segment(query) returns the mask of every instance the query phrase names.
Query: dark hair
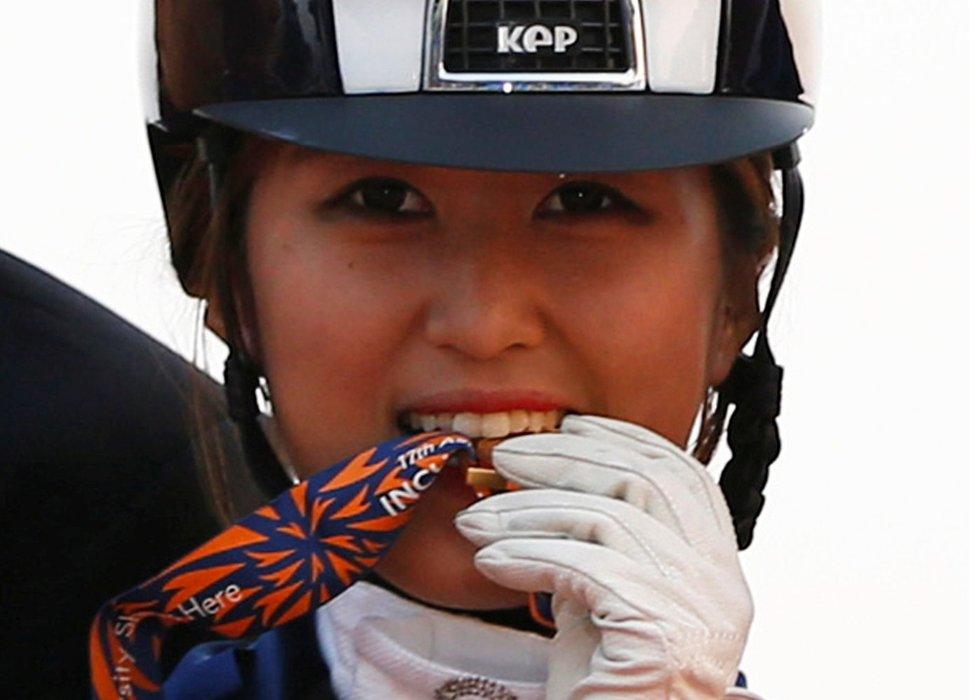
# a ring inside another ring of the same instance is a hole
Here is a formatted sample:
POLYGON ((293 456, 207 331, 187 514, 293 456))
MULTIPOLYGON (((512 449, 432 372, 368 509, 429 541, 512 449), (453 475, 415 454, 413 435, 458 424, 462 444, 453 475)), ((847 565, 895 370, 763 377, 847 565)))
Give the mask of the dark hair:
MULTIPOLYGON (((220 162, 213 163, 216 154, 200 152, 190 158, 165 197, 172 261, 182 285, 188 294, 220 304, 232 349, 244 348, 239 316, 256 332, 244 242, 246 207, 258 165, 274 145, 271 141, 224 132, 219 139, 220 162), (212 199, 214 167, 220 170, 219 196, 212 199)), ((708 387, 703 399, 694 456, 706 465, 712 458, 723 433, 730 402, 737 405, 727 431, 732 455, 720 481, 736 526, 740 547, 748 546, 761 501, 769 465, 778 453, 779 442, 774 419, 779 410, 778 391, 770 391, 767 381, 758 381, 746 358, 738 358, 727 380, 719 387, 708 387)), ((772 157, 764 153, 709 167, 716 198, 727 270, 766 259, 778 243, 779 220, 774 205, 772 157)), ((202 444, 197 449, 217 515, 229 524, 251 507, 231 497, 229 484, 249 477, 238 469, 234 470, 225 456, 202 444)), ((255 363, 241 368, 248 385, 233 387, 237 395, 253 393, 258 373, 255 363)), ((255 441, 258 428, 253 416, 237 415, 243 441, 255 441)))
MULTIPOLYGON (((215 198, 213 154, 201 150, 183 154, 185 164, 164 196, 171 260, 184 291, 219 308, 226 323, 228 345, 232 348, 245 348, 240 320, 241 315, 255 333, 253 300, 247 268, 244 235, 246 228, 246 207, 258 165, 274 146, 272 142, 224 130, 221 134, 221 145, 228 160, 220 165, 220 196, 215 198)), ((245 466, 215 442, 201 423, 194 398, 195 453, 217 517, 227 526, 255 508, 265 496, 245 466)), ((255 421, 235 414, 235 407, 228 402, 228 413, 237 425, 245 460, 249 458, 247 442, 259 429, 255 421)), ((249 376, 254 368, 247 366, 243 375, 249 376)), ((245 387, 234 387, 242 394, 245 387)))
MULTIPOLYGON (((711 180, 718 207, 726 267, 730 269, 738 265, 749 264, 770 251, 777 242, 778 221, 774 209, 774 198, 771 186, 772 166, 768 156, 755 156, 738 162, 717 164, 711 167, 711 180)), ((719 401, 720 387, 709 387, 703 402, 700 427, 694 451, 695 457, 704 463, 709 463, 718 445, 725 426, 716 405, 719 401)))
MULTIPOLYGON (((763 320, 752 356, 740 354, 724 382, 715 389, 709 388, 703 405, 700 432, 693 454, 705 464, 713 457, 725 427, 729 406, 734 403, 736 409, 728 422, 727 437, 732 456, 722 471, 719 483, 730 510, 739 548, 746 549, 751 543, 756 522, 765 500, 762 493, 768 479, 768 468, 780 453, 780 442, 776 418, 779 414, 782 369, 773 361, 763 320)), ((746 191, 746 180, 732 172, 728 164, 712 167, 713 182, 721 212, 726 245, 736 247, 739 251, 727 251, 727 260, 741 259, 744 254, 761 252, 774 238, 777 245, 780 241, 781 220, 775 209, 775 199, 771 190, 772 158, 751 164, 761 173, 767 200, 766 207, 755 206, 756 199, 746 191)))

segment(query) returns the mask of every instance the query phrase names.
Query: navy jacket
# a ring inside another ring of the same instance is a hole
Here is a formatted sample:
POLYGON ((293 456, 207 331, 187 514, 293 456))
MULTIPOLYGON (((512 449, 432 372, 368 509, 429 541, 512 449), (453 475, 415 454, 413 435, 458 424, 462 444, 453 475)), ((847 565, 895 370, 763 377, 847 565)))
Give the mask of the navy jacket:
POLYGON ((93 618, 106 599, 137 584, 222 530, 197 475, 193 450, 193 426, 186 409, 187 397, 198 391, 201 407, 220 430, 228 457, 240 460, 235 433, 225 413, 220 387, 178 356, 91 299, 22 260, 0 251, 0 518, 0 585, 4 618, 0 628, 0 647, 3 651, 0 698, 76 698, 88 695, 88 632, 93 618))
POLYGON ((166 700, 332 700, 336 697, 331 688, 329 672, 317 643, 314 613, 250 640, 220 641, 198 645, 182 658, 164 684, 166 700))

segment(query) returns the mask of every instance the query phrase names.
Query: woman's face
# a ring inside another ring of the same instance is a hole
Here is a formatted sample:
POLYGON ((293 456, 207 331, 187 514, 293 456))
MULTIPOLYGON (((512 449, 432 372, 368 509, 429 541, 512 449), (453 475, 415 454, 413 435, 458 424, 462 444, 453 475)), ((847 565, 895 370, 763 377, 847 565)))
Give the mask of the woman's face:
MULTIPOLYGON (((416 166, 276 145, 256 180, 250 203, 247 246, 257 321, 259 356, 270 386, 280 437, 297 472, 303 477, 402 432, 397 418, 414 407, 449 409, 453 400, 434 397, 443 392, 515 392, 514 401, 532 407, 526 394, 574 412, 611 416, 645 426, 684 446, 707 386, 721 381, 755 323, 754 303, 739 303, 726 269, 707 168, 597 175, 506 173, 416 166)), ((447 470, 424 497, 410 526, 380 565, 380 573, 407 592, 436 604, 481 609, 521 604, 525 594, 500 588, 473 569, 474 547, 456 532, 452 517, 475 500, 460 474, 447 470)))

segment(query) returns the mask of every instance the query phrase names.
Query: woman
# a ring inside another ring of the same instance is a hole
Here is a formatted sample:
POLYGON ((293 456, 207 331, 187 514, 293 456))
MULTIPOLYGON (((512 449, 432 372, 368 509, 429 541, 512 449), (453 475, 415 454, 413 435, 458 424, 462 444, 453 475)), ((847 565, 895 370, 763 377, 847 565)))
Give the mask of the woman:
POLYGON ((156 2, 159 91, 150 129, 178 273, 188 292, 208 301, 207 325, 229 344, 226 389, 255 477, 271 501, 153 579, 108 603, 92 628, 92 681, 99 696, 143 694, 375 697, 732 697, 753 608, 735 553, 750 542, 768 466, 776 458, 779 373, 766 342, 765 325, 798 229, 801 196, 793 143, 813 120, 800 50, 810 15, 794 10, 784 18, 777 3, 632 3, 336 2, 311 5, 255 0, 227 11, 211 2, 156 2), (738 406, 729 429, 733 456, 718 488, 703 470, 719 439, 729 403, 738 406), (197 646, 168 674, 175 630, 185 633, 180 650, 214 635, 250 641, 197 646), (779 245, 771 295, 760 314, 756 283, 779 245), (255 391, 260 384, 274 418, 259 422, 255 391), (782 173, 783 212, 777 216, 771 175, 782 173), (694 456, 684 451, 701 416, 694 456), (753 357, 739 354, 758 329, 753 357))

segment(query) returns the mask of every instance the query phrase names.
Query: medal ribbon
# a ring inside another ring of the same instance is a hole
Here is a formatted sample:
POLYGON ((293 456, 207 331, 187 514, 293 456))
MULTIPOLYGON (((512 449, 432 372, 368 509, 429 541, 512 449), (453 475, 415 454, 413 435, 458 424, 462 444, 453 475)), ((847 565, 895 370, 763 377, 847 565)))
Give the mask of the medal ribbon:
POLYGON ((426 433, 395 438, 345 460, 296 485, 140 585, 104 604, 90 628, 89 652, 93 696, 101 699, 162 697, 164 676, 162 658, 168 635, 176 628, 190 631, 201 640, 255 636, 307 614, 342 592, 374 567, 411 518, 414 505, 444 467, 452 468, 457 460, 477 459, 470 439, 459 433, 426 433))

